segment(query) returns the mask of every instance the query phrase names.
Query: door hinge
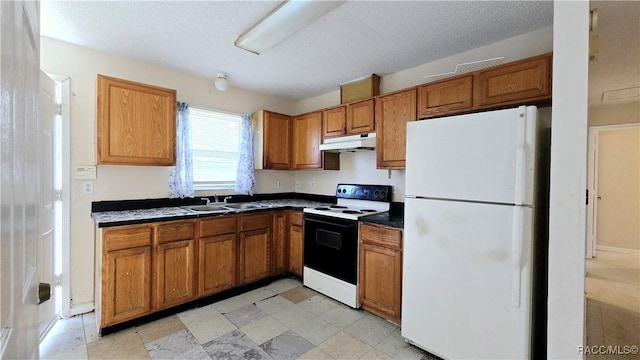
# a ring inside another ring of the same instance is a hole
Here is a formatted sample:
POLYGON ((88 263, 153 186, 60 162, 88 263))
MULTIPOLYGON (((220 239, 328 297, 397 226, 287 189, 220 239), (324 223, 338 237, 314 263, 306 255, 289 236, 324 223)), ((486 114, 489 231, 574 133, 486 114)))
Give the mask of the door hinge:
POLYGON ((60 287, 62 284, 62 276, 60 273, 59 275, 55 275, 55 287, 60 287))
POLYGON ((58 189, 54 190, 54 201, 62 201, 62 193, 61 189, 58 189))
POLYGON ((60 103, 56 103, 56 115, 61 116, 62 116, 62 104, 60 103))

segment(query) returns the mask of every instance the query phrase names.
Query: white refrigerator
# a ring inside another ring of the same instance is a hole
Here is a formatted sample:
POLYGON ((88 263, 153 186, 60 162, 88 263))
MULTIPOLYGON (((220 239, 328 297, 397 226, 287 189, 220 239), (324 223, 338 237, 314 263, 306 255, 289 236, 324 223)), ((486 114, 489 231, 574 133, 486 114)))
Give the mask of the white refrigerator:
POLYGON ((526 359, 544 350, 546 337, 544 320, 546 309, 546 215, 544 203, 547 179, 547 134, 534 106, 516 108, 411 122, 407 126, 406 185, 401 334, 410 342, 437 356, 454 359, 526 359))

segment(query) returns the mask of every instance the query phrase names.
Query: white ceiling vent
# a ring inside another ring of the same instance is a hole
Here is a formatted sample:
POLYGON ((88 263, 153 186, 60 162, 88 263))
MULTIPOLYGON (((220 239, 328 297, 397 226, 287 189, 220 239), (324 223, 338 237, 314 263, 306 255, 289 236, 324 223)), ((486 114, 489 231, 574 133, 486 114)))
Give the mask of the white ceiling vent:
POLYGON ((631 87, 633 88, 620 89, 607 91, 603 92, 602 103, 616 103, 636 101, 640 101, 640 87, 631 87))
POLYGON ((422 78, 428 78, 434 80, 438 80, 454 76, 460 74, 479 70, 499 65, 502 65, 504 57, 497 57, 495 58, 487 59, 458 64, 457 64, 454 70, 455 71, 438 74, 430 75, 426 75, 422 78))

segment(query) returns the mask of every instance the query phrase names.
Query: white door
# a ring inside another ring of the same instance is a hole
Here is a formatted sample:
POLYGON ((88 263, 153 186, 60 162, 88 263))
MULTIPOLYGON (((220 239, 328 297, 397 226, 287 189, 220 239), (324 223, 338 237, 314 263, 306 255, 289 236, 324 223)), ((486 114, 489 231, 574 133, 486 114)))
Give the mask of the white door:
POLYGON ((55 182, 55 151, 56 83, 41 70, 40 75, 40 89, 39 140, 38 166, 39 170, 39 234, 38 255, 39 283, 48 285, 51 290, 48 299, 41 298, 38 308, 39 316, 39 334, 41 339, 57 319, 56 296, 58 292, 53 290, 56 284, 55 268, 56 264, 55 253, 55 203, 56 199, 55 182))
POLYGON ((405 203, 405 222, 403 255, 402 336, 434 354, 445 358, 476 359, 492 359, 499 358, 522 359, 529 357, 531 308, 531 263, 532 249, 531 208, 513 206, 408 198, 405 203))
POLYGON ((39 63, 39 16, 38 1, 0 1, 0 91, 2 98, 0 105, 0 223, 0 296, 0 358, 34 359, 38 357, 38 267, 37 261, 38 231, 38 132, 39 63))
POLYGON ((406 193, 408 197, 416 196, 431 198, 456 199, 511 204, 522 204, 531 205, 533 201, 533 182, 536 122, 536 107, 524 107, 419 121, 407 123, 407 132, 406 193))
POLYGON ((599 131, 597 143, 597 164, 595 204, 597 208, 596 213, 596 241, 599 248, 640 253, 640 126, 633 127, 615 128, 599 131))

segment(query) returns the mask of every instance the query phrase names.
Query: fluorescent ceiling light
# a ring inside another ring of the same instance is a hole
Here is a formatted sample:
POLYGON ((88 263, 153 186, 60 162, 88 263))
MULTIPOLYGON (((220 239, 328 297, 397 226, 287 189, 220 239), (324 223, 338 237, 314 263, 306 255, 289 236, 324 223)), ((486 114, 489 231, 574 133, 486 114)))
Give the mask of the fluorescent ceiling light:
POLYGON ((301 0, 288 0, 283 3, 249 30, 237 38, 235 42, 235 46, 257 54, 259 54, 272 47, 301 29, 309 25, 327 13, 346 1, 323 1, 301 0))

